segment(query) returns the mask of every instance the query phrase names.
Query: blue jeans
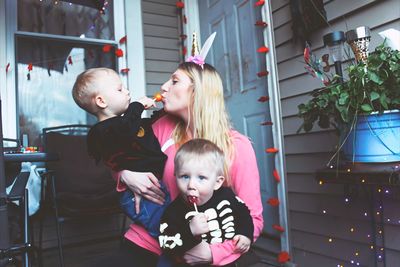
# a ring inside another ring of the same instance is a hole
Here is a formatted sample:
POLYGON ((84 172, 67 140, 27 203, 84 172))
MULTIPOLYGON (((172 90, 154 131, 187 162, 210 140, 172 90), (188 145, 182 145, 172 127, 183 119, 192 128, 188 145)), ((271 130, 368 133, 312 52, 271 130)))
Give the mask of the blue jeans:
POLYGON ((161 182, 161 189, 165 194, 165 201, 163 205, 157 204, 144 198, 141 199, 140 204, 140 212, 136 214, 135 205, 135 201, 133 192, 129 190, 126 190, 120 194, 120 204, 125 214, 135 223, 140 224, 145 227, 146 230, 148 230, 149 234, 157 239, 160 233, 159 229, 161 216, 162 216, 166 208, 171 202, 170 196, 164 184, 161 182))

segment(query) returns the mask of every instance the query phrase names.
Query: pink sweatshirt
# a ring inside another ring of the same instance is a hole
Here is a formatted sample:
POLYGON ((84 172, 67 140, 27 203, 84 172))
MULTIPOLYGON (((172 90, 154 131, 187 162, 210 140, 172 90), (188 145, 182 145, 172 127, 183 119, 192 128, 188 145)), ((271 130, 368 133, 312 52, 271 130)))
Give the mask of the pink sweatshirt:
MULTIPOLYGON (((232 187, 237 196, 243 200, 249 208, 254 224, 254 242, 261 233, 263 226, 262 205, 260 191, 260 180, 255 153, 248 138, 233 130, 231 130, 231 136, 235 149, 235 156, 234 161, 229 171, 232 182, 232 187)), ((175 127, 176 123, 173 117, 169 115, 165 115, 156 121, 153 125, 153 131, 168 158, 166 162, 163 178, 165 184, 171 195, 171 199, 175 199, 179 193, 176 183, 174 174, 174 158, 177 150, 171 138, 172 131, 175 127)), ((151 237, 144 228, 133 223, 125 235, 127 239, 144 248, 160 255, 161 251, 157 240, 151 237)), ((213 259, 212 265, 219 266, 228 264, 239 258, 241 254, 233 252, 235 247, 232 240, 210 245, 213 259)), ((120 180, 117 174, 117 191, 123 191, 127 188, 120 180)))

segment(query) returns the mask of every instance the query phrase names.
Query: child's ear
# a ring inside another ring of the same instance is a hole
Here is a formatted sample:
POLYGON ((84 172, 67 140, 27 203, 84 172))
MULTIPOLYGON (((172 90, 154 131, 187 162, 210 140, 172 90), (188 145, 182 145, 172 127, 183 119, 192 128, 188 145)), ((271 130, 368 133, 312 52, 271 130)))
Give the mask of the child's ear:
POLYGON ((107 106, 107 104, 105 98, 101 95, 96 95, 94 98, 95 103, 98 107, 102 108, 106 108, 107 106))
POLYGON ((218 176, 214 187, 214 190, 217 190, 223 185, 225 178, 224 176, 218 176))

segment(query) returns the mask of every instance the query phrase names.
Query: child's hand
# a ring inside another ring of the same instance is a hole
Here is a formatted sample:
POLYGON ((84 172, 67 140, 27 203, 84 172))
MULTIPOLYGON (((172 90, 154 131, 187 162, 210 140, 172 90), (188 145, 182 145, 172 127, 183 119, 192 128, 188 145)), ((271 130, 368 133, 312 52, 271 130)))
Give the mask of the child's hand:
POLYGON ((139 102, 146 108, 144 109, 149 109, 151 107, 156 107, 155 100, 147 97, 143 97, 137 101, 139 102))
POLYGON ((209 227, 207 222, 207 218, 205 214, 203 213, 198 213, 192 218, 189 224, 190 228, 191 231, 194 236, 198 236, 206 233, 209 232, 209 227))
POLYGON ((251 243, 251 240, 247 237, 243 235, 238 235, 234 236, 233 240, 235 244, 235 253, 244 253, 248 251, 250 247, 251 243))

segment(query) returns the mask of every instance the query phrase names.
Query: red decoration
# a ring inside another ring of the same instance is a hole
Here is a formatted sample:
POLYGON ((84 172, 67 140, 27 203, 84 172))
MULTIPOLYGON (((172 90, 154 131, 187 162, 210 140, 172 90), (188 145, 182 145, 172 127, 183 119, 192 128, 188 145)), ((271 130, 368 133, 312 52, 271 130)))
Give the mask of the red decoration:
POLYGON ((274 168, 273 174, 275 181, 279 183, 281 180, 280 176, 277 170, 275 169, 274 168))
POLYGON ((185 48, 184 46, 182 50, 182 55, 185 56, 186 56, 187 50, 186 46, 185 48))
POLYGON ((269 25, 266 23, 267 22, 262 21, 256 21, 255 26, 265 27, 269 25))
POLYGON ((28 65, 28 71, 32 71, 33 67, 33 65, 34 64, 30 63, 28 65))
POLYGON ((259 48, 258 47, 257 52, 262 53, 268 53, 269 52, 269 48, 265 46, 263 46, 259 48))
POLYGON ((8 73, 10 67, 10 63, 9 62, 6 66, 6 73, 8 73))
POLYGON ((131 70, 128 68, 124 68, 120 70, 121 73, 126 74, 131 70))
POLYGON ((187 24, 187 19, 186 15, 183 15, 183 23, 186 24, 187 24))
POLYGON ((275 224, 273 224, 272 227, 276 230, 280 232, 284 232, 285 230, 282 226, 275 224))
POLYGON ((261 0, 257 1, 254 5, 255 6, 261 6, 265 4, 265 0, 261 0))
POLYGON ((176 2, 176 7, 180 9, 183 9, 184 7, 184 3, 180 1, 176 2))
POLYGON ((278 198, 269 198, 267 201, 268 204, 272 206, 277 206, 281 203, 280 202, 278 198))
POLYGON ((262 96, 258 98, 258 101, 261 102, 265 102, 269 100, 270 99, 269 96, 262 96))
POLYGON ((265 126, 269 126, 273 125, 273 122, 269 121, 265 121, 265 122, 260 123, 260 125, 265 126))
POLYGON ((127 36, 126 35, 119 40, 119 44, 121 44, 126 43, 127 39, 127 36))
POLYGON ((257 75, 259 77, 267 76, 269 73, 268 71, 260 71, 262 72, 258 72, 257 75))
POLYGON ((187 35, 185 34, 181 34, 180 37, 182 40, 186 40, 187 39, 187 35))
POLYGON ((277 153, 279 150, 276 148, 267 148, 265 151, 268 153, 277 153))
POLYGON ((112 45, 104 45, 103 48, 102 47, 104 53, 109 53, 111 51, 112 45))
POLYGON ((279 253, 278 256, 277 261, 282 264, 283 264, 289 261, 290 259, 289 253, 285 251, 283 251, 279 253))
POLYGON ((70 56, 68 56, 68 63, 69 65, 73 65, 72 57, 70 56))
POLYGON ((124 53, 122 49, 118 49, 115 51, 115 55, 118 57, 123 57, 124 53))
POLYGON ((304 60, 307 64, 309 64, 310 56, 310 47, 307 45, 304 50, 303 54, 304 60))

